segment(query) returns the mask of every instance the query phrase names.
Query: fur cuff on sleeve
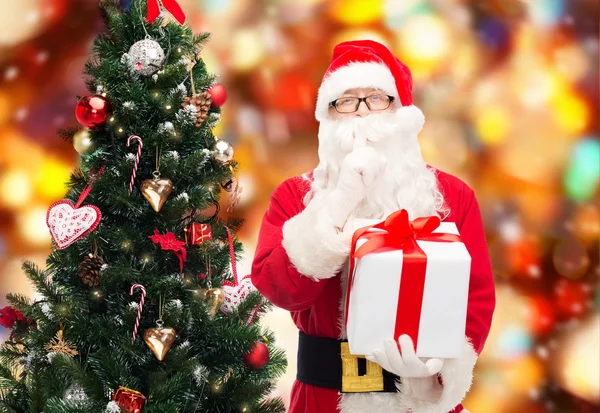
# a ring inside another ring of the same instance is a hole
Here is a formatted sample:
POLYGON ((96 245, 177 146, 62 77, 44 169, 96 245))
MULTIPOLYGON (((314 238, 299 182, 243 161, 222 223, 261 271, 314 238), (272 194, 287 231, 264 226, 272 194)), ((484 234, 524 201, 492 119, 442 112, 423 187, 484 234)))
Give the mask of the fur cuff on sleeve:
POLYGON ((444 413, 452 411, 456 406, 460 404, 471 386, 473 377, 473 369, 478 357, 470 342, 465 337, 465 345, 463 356, 458 359, 448 359, 444 360, 444 366, 440 373, 443 384, 441 394, 441 398, 435 402, 425 401, 432 398, 428 395, 416 394, 412 388, 410 379, 405 379, 398 386, 400 394, 399 395, 402 407, 414 413, 444 413))
POLYGON ((338 233, 334 226, 332 218, 328 215, 325 206, 317 200, 313 200, 304 211, 290 219, 283 226, 283 239, 282 244, 291 262, 300 273, 315 280, 325 279, 333 277, 339 272, 344 263, 348 258, 350 250, 350 242, 343 232, 338 233))

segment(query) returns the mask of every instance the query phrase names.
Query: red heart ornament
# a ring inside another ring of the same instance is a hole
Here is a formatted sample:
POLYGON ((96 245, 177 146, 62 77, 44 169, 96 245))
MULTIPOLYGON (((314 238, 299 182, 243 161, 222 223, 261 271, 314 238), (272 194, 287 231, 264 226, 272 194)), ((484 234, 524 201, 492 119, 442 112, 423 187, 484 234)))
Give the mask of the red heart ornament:
POLYGON ((96 229, 100 222, 101 218, 101 212, 96 206, 90 205, 86 205, 76 209, 71 201, 61 200, 51 205, 47 213, 46 221, 52 237, 58 249, 61 250, 66 248, 96 229))

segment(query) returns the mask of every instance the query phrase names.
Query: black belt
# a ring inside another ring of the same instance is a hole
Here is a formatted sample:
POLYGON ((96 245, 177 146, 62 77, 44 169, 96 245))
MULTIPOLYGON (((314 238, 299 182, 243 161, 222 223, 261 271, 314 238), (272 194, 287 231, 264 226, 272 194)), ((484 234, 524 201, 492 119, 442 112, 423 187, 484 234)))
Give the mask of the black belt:
POLYGON ((372 392, 388 392, 392 393, 397 391, 396 383, 401 382, 399 377, 383 369, 375 363, 368 361, 364 357, 350 354, 347 341, 321 337, 309 336, 300 331, 299 338, 297 369, 297 380, 306 384, 325 388, 336 389, 343 393, 372 392))

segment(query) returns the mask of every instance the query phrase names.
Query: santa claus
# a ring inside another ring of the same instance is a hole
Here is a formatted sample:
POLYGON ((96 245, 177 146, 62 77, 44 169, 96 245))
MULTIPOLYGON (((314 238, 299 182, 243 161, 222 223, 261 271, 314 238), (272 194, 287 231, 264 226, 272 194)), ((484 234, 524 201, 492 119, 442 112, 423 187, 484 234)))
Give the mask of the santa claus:
POLYGON ((467 411, 460 405, 472 383, 474 366, 487 338, 495 305, 495 289, 480 211, 472 189, 456 177, 430 167, 423 161, 417 137, 424 124, 424 114, 413 104, 411 72, 386 47, 376 42, 364 40, 341 43, 335 47, 332 60, 320 87, 316 108, 316 117, 319 122, 319 164, 313 172, 284 181, 274 192, 262 223, 252 270, 252 282, 276 306, 289 310, 300 332, 298 356, 298 375, 291 394, 290 413, 442 413, 467 411), (340 347, 346 338, 343 321, 350 247, 354 218, 383 219, 400 208, 407 210, 410 218, 436 215, 443 221, 455 222, 472 259, 463 357, 456 359, 422 359, 416 356, 413 341, 406 335, 381 343, 381 349, 366 357, 383 368, 384 390, 361 389, 358 393, 342 392, 343 370, 340 347))

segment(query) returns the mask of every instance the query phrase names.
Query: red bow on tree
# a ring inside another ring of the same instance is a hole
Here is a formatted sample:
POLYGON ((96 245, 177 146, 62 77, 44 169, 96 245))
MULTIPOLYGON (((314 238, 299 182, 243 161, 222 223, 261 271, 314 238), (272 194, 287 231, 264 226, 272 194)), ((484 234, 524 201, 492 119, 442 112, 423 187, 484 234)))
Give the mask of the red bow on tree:
POLYGON ((177 240, 173 232, 169 232, 163 235, 159 233, 157 229, 153 231, 155 235, 148 237, 156 244, 160 244, 162 250, 169 250, 174 252, 179 259, 180 263, 180 272, 184 271, 183 270, 183 264, 186 260, 186 254, 187 252, 185 248, 186 242, 177 240))
MULTIPOLYGON (((164 8, 182 25, 184 24, 186 17, 183 11, 179 5, 176 0, 160 0, 164 8)), ((148 0, 147 11, 147 21, 150 23, 154 22, 156 18, 160 15, 160 9, 159 0, 148 0)))
POLYGON ((0 309, 0 325, 6 328, 12 328, 16 321, 20 321, 24 319, 24 315, 19 311, 14 309, 10 306, 0 309))

